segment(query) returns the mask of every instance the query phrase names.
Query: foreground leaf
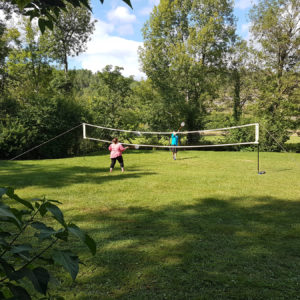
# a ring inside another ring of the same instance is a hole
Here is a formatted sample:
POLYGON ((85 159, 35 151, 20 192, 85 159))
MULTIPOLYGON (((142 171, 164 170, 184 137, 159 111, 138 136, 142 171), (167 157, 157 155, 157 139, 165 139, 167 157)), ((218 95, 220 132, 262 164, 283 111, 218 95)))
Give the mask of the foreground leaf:
POLYGON ((95 255, 96 251, 96 244, 95 242, 89 235, 82 231, 81 230, 79 227, 74 224, 70 224, 68 227, 68 230, 74 235, 78 237, 81 241, 85 243, 90 250, 93 255, 95 255))
POLYGON ((22 204, 31 210, 35 210, 34 209, 31 203, 23 199, 22 199, 14 193, 14 189, 10 187, 6 189, 8 190, 7 191, 6 194, 12 199, 13 199, 18 202, 22 204))
POLYGON ((14 299, 31 300, 31 298, 27 291, 22 287, 20 286, 14 285, 10 283, 9 283, 7 284, 14 297, 15 298, 11 298, 14 299))
POLYGON ((78 256, 74 255, 71 251, 67 250, 63 250, 63 251, 56 250, 55 252, 54 250, 52 257, 55 262, 56 263, 62 266, 63 266, 64 269, 69 272, 73 280, 75 280, 79 270, 79 263, 78 256))
POLYGON ((66 223, 65 223, 63 214, 59 208, 55 205, 51 203, 47 202, 49 203, 46 203, 46 207, 47 211, 51 212, 53 216, 59 223, 65 227, 66 227, 66 223))

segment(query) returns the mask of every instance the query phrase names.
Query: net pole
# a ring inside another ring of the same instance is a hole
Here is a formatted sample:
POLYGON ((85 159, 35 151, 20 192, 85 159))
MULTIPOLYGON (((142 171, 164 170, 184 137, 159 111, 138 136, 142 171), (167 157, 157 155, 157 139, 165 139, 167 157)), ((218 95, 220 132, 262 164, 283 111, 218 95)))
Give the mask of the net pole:
POLYGON ((83 129, 83 138, 86 139, 86 123, 82 123, 83 129))
POLYGON ((257 145, 257 169, 258 175, 260 171, 259 170, 259 142, 257 145))

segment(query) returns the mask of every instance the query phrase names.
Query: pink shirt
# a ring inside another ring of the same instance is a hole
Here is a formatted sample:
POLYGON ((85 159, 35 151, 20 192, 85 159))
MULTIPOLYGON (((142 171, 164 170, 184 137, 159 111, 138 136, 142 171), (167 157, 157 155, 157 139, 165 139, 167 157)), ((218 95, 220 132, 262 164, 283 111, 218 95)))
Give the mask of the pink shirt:
POLYGON ((111 150, 110 157, 110 158, 114 158, 118 157, 122 155, 122 153, 125 149, 120 143, 114 144, 114 143, 110 145, 108 149, 109 149, 110 152, 111 150))

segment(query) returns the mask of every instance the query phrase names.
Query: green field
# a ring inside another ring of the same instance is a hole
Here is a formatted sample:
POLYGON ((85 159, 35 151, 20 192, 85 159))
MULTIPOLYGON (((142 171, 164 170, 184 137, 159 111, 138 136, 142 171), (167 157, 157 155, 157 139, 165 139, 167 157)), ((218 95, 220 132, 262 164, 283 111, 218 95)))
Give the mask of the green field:
POLYGON ((121 173, 118 164, 112 175, 108 171, 110 162, 108 153, 98 155, 66 159, 31 161, 0 161, 0 186, 15 186, 17 194, 25 198, 44 197, 59 200, 67 221, 73 221, 88 232, 97 242, 97 253, 93 258, 84 246, 74 241, 73 249, 77 249, 85 265, 81 265, 79 274, 75 283, 62 271, 51 284, 67 299, 300 299, 300 153, 260 153, 260 166, 267 174, 257 175, 257 152, 180 151, 177 160, 173 162, 170 151, 132 152, 125 153, 125 174, 121 173))
POLYGON ((300 136, 296 135, 292 135, 286 143, 300 143, 300 136))

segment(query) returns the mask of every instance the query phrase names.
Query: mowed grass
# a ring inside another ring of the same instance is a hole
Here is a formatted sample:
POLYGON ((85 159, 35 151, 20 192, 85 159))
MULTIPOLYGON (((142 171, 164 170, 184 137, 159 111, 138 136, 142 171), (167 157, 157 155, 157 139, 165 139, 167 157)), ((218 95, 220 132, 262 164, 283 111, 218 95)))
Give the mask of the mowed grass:
POLYGON ((300 136, 299 136, 295 134, 291 136, 290 136, 289 140, 285 143, 291 143, 292 144, 296 143, 300 143, 300 136))
POLYGON ((171 153, 166 151, 133 151, 124 154, 126 172, 121 174, 118 164, 112 175, 108 171, 110 161, 108 154, 67 159, 32 161, 0 161, 0 185, 16 187, 16 193, 25 198, 44 197, 59 200, 67 221, 73 221, 90 234, 97 242, 97 254, 92 258, 86 248, 77 241, 73 241, 72 248, 79 253, 85 264, 80 266, 80 272, 75 283, 63 272, 58 273, 58 280, 52 281, 52 287, 67 299, 300 299, 300 155, 293 153, 260 153, 260 167, 267 172, 263 175, 257 175, 257 152, 243 152, 180 151, 176 161, 172 160, 171 153))

